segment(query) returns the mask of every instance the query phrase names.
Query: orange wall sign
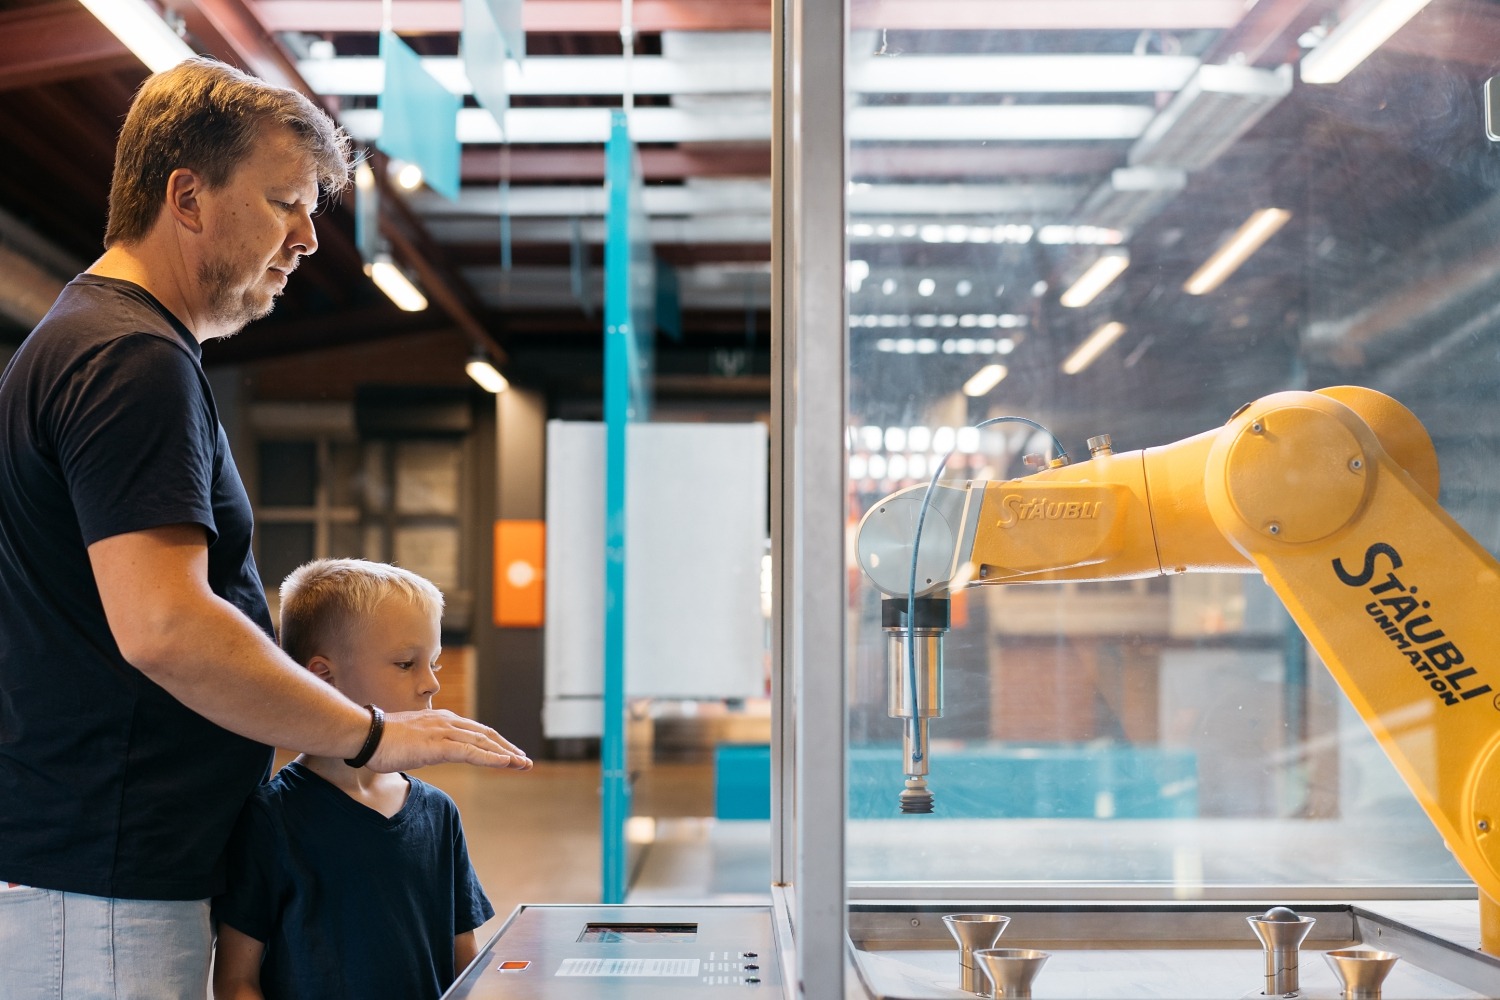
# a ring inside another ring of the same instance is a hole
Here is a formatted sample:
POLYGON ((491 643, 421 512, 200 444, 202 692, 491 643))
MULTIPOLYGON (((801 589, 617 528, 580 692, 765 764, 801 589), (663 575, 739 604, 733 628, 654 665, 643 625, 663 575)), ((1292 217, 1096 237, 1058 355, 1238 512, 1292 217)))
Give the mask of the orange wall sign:
POLYGON ((535 628, 544 625, 545 522, 540 520, 497 520, 494 527, 494 622, 497 627, 535 628))

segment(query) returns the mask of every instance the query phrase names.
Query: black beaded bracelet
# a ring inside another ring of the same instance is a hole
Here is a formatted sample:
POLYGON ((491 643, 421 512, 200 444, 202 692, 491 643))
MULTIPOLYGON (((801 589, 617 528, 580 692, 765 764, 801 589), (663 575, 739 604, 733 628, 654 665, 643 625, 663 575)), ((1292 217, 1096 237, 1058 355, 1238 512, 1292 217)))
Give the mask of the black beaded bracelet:
POLYGON ((370 760, 376 751, 383 735, 384 723, 384 714, 381 709, 373 705, 365 705, 371 715, 371 724, 365 741, 357 755, 352 758, 345 759, 344 763, 351 768, 360 768, 365 766, 370 760))

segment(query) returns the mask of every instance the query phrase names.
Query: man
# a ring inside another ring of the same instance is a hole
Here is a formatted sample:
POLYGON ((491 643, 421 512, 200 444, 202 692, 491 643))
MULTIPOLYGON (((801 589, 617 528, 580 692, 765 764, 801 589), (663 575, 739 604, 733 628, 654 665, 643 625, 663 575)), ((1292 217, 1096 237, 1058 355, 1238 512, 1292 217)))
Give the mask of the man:
POLYGON ((381 712, 349 701, 279 652, 250 548, 251 512, 200 364, 201 345, 268 313, 300 259, 318 249, 312 217, 321 193, 334 194, 349 182, 349 139, 310 101, 209 60, 193 59, 145 81, 119 136, 104 255, 72 283, 15 355, 0 381, 0 965, 0 997, 204 997, 212 937, 207 900, 223 888, 223 850, 243 801, 267 773, 275 745, 389 772, 444 761, 524 769, 532 762, 491 729, 443 711, 381 712))

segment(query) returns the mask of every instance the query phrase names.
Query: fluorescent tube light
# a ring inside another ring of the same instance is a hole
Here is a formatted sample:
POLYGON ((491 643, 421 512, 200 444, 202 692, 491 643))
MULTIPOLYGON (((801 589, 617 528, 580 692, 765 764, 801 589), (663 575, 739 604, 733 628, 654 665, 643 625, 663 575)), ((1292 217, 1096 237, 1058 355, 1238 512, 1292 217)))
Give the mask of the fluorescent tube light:
POLYGON ((1344 19, 1300 61, 1301 77, 1306 84, 1331 84, 1341 80, 1428 4, 1431 0, 1368 0, 1344 19))
POLYGON ((381 257, 366 266, 366 272, 380 289, 403 311, 417 312, 428 308, 428 300, 412 283, 395 263, 389 257, 381 257))
POLYGON ((1077 212, 1077 221, 1126 233, 1132 232, 1155 214, 1186 187, 1187 172, 1181 168, 1140 166, 1118 168, 1112 171, 1109 179, 1092 192, 1077 212))
POLYGON ((1126 332, 1126 325, 1117 321, 1111 321, 1100 326, 1081 344, 1071 353, 1061 366, 1063 372, 1072 375, 1077 374, 1084 370, 1102 353, 1126 332))
POLYGON ((84 6, 154 73, 168 69, 196 54, 145 0, 81 0, 84 6))
POLYGON ((962 392, 966 395, 972 397, 980 397, 992 390, 995 386, 1007 376, 1008 370, 1006 366, 998 364, 991 364, 982 368, 963 385, 962 392))
POLYGON ((1197 170, 1210 165, 1292 91, 1292 68, 1288 65, 1270 69, 1239 65, 1203 65, 1176 95, 1147 126, 1126 157, 1130 166, 1153 166, 1197 170))
POLYGON ((486 357, 477 357, 468 361, 465 366, 465 370, 469 377, 486 391, 495 394, 505 391, 510 384, 486 357))
POLYGON ((1290 219, 1291 212, 1278 208, 1266 208, 1252 214, 1227 242, 1220 247, 1184 284, 1184 291, 1194 295, 1203 295, 1216 289, 1290 219))
POLYGON ((1079 308, 1090 303, 1130 265, 1128 253, 1118 252, 1105 254, 1097 259, 1059 299, 1062 306, 1070 308, 1079 308))

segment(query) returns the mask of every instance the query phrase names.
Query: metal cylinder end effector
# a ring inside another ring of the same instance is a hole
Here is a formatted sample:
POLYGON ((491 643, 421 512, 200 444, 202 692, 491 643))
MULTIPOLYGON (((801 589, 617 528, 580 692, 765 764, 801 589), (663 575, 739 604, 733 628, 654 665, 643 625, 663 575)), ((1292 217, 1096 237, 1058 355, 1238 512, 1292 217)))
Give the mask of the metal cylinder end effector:
POLYGON ((888 685, 888 717, 903 719, 903 767, 906 778, 899 800, 900 811, 905 814, 925 814, 933 811, 933 797, 927 786, 929 767, 928 721, 942 714, 942 691, 943 637, 950 625, 950 602, 947 596, 918 598, 910 608, 906 598, 886 598, 882 600, 882 626, 887 635, 888 685))
POLYGON ((1263 992, 1266 996, 1290 996, 1299 992, 1299 947, 1316 922, 1314 918, 1301 917, 1289 908, 1277 906, 1270 909, 1263 915, 1246 918, 1263 947, 1265 955, 1265 984, 1263 992))

